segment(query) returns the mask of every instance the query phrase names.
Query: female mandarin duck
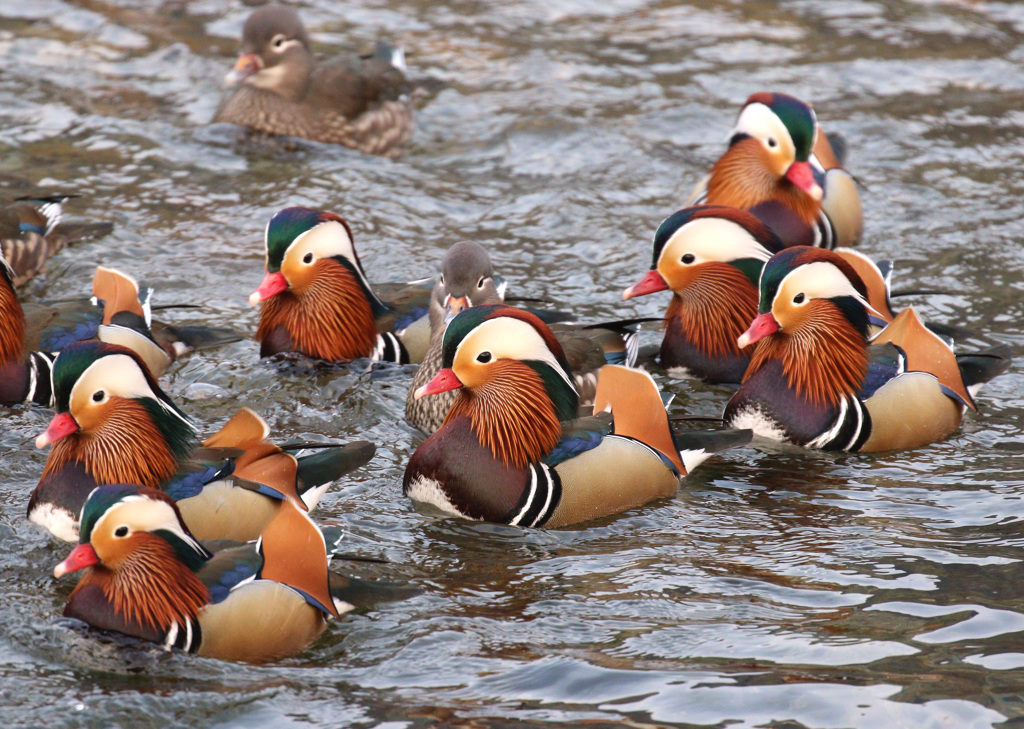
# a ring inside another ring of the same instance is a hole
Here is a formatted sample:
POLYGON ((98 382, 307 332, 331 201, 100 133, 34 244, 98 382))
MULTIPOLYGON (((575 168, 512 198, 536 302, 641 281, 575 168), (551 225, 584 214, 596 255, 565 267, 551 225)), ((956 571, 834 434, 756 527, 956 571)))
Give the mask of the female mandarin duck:
MULTIPOLYGON (((424 433, 432 433, 440 427, 457 395, 453 390, 427 399, 416 397, 416 392, 436 376, 442 367, 444 335, 449 322, 459 313, 473 306, 503 303, 505 281, 495 276, 490 257, 480 244, 468 240, 452 245, 443 261, 441 274, 431 296, 429 314, 431 335, 429 348, 414 378, 407 397, 406 418, 424 433)), ((543 321, 551 326, 573 372, 576 386, 583 402, 592 402, 598 369, 606 364, 636 364, 638 337, 635 325, 648 320, 626 320, 585 326, 562 323, 570 317, 562 312, 550 310, 529 310, 543 321)))
POLYGON ((732 133, 729 148, 715 164, 707 178, 698 184, 688 204, 703 203, 741 208, 750 211, 767 224, 787 246, 812 245, 830 249, 856 243, 862 234, 863 219, 860 201, 853 178, 843 169, 827 138, 820 130, 811 107, 794 97, 778 93, 756 93, 744 105, 732 133))
POLYGON ((0 252, 10 265, 13 286, 20 287, 43 270, 48 259, 71 243, 108 234, 113 228, 108 223, 74 224, 62 223, 63 203, 73 196, 64 194, 39 193, 20 197, 0 205, 0 252))
POLYGON ((749 441, 750 431, 693 434, 694 447, 678 451, 657 387, 646 372, 609 364, 600 373, 594 407, 597 417, 577 418, 579 400, 569 366, 553 333, 533 314, 507 306, 487 305, 470 308, 453 319, 444 336, 443 369, 418 392, 421 397, 459 388, 458 395, 441 428, 417 448, 406 469, 402 488, 409 497, 461 517, 526 526, 563 526, 617 513, 675 493, 680 479, 717 449, 749 441))
POLYGON ((726 406, 725 421, 735 427, 751 427, 759 435, 799 445, 827 450, 874 451, 916 447, 946 437, 958 427, 966 408, 976 409, 972 396, 979 386, 1009 367, 1009 357, 1000 349, 976 355, 956 356, 949 345, 922 325, 913 309, 906 309, 869 341, 872 324, 885 319, 885 312, 876 311, 868 302, 868 289, 852 265, 837 253, 799 246, 779 253, 766 263, 761 276, 759 314, 739 341, 741 348, 757 343, 741 387, 726 406))
POLYGON ((753 349, 738 347, 737 340, 757 312, 758 293, 757 284, 764 263, 784 245, 760 220, 743 210, 718 206, 698 206, 681 210, 666 219, 655 234, 652 267, 644 279, 623 292, 623 300, 670 289, 673 295, 665 316, 665 333, 660 352, 661 365, 677 376, 688 374, 712 383, 740 383, 753 349))
POLYGON ((240 338, 233 331, 203 327, 173 327, 152 321, 149 301, 150 289, 140 289, 132 278, 114 269, 98 267, 93 278, 92 298, 63 301, 53 304, 20 304, 14 292, 14 272, 0 254, 0 361, 0 405, 12 405, 27 402, 50 406, 52 400, 50 371, 57 352, 69 343, 92 338, 129 347, 142 357, 153 372, 159 375, 180 355, 194 348, 227 343, 240 338))
POLYGON ((236 92, 223 103, 216 113, 213 122, 233 123, 274 135, 285 135, 351 147, 370 154, 394 156, 408 143, 413 131, 413 109, 406 80, 404 53, 382 41, 378 42, 376 51, 371 58, 343 58, 321 63, 311 53, 309 36, 293 8, 273 5, 257 9, 250 16, 243 27, 241 56, 225 80, 228 85, 240 84, 236 92))
POLYGON ((86 569, 67 601, 63 615, 85 621, 96 628, 118 632, 203 656, 235 661, 264 662, 279 659, 301 651, 324 631, 327 621, 358 606, 393 598, 383 590, 377 597, 372 584, 345 578, 329 570, 324 536, 299 506, 287 500, 263 529, 258 542, 203 545, 192 535, 173 500, 161 491, 140 486, 110 485, 94 489, 83 506, 79 544, 54 570, 55 577, 86 569))
POLYGON ((330 446, 313 455, 298 458, 286 451, 319 446, 295 445, 282 448, 268 442, 269 426, 253 412, 244 408, 218 432, 199 446, 193 424, 159 387, 138 355, 125 348, 100 342, 80 342, 63 349, 52 367, 56 415, 35 444, 40 448, 53 444, 44 472, 28 503, 28 517, 61 539, 73 542, 78 536, 76 520, 89 493, 100 484, 133 483, 164 490, 177 502, 187 526, 200 538, 255 539, 284 499, 300 500, 305 508, 313 509, 332 481, 368 461, 375 452, 372 444, 362 441, 344 446, 330 446))
MULTIPOLYGON (((422 360, 422 352, 411 355, 402 342, 402 324, 420 317, 420 312, 408 313, 419 301, 384 303, 371 289, 355 250, 351 230, 346 221, 337 215, 300 207, 283 209, 272 217, 266 229, 266 276, 249 300, 252 306, 262 303, 256 337, 261 343, 261 358, 289 351, 328 361, 342 361, 365 357, 378 361, 407 363, 422 360)), ((425 302, 429 289, 415 289, 425 302)))

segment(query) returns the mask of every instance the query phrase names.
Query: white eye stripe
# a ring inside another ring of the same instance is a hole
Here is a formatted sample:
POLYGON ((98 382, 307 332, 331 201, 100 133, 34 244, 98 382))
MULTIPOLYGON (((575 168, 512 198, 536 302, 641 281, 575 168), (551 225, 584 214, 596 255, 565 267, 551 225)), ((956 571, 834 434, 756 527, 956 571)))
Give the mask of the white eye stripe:
POLYGON ((456 350, 454 361, 459 361, 463 347, 473 350, 473 361, 484 351, 491 353, 493 361, 499 359, 532 360, 545 362, 576 392, 576 388, 573 378, 565 372, 555 356, 539 333, 527 322, 507 316, 501 316, 486 321, 479 325, 465 337, 456 350))
POLYGON ((689 221, 674 232, 663 248, 658 260, 658 266, 664 260, 678 260, 686 253, 692 253, 695 257, 695 264, 710 261, 728 262, 747 258, 766 262, 773 255, 751 235, 747 230, 737 223, 727 219, 715 217, 705 217, 689 221))

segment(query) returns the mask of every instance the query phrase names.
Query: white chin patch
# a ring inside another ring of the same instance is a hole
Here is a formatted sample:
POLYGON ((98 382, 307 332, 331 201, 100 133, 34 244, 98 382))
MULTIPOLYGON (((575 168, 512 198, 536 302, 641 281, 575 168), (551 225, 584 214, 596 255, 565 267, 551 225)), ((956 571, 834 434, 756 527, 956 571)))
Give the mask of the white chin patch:
POLYGON ((778 441, 789 442, 784 431, 777 422, 768 417, 756 407, 747 407, 738 413, 729 424, 731 428, 752 430, 756 435, 778 441))
POLYGON ((51 504, 43 504, 33 509, 29 515, 29 520, 43 527, 60 540, 70 542, 78 542, 79 536, 76 519, 69 511, 51 504))
POLYGON ((465 517, 465 515, 458 511, 448 499, 441 485, 438 481, 420 475, 411 483, 407 493, 408 497, 414 501, 432 506, 445 513, 456 516, 465 517))

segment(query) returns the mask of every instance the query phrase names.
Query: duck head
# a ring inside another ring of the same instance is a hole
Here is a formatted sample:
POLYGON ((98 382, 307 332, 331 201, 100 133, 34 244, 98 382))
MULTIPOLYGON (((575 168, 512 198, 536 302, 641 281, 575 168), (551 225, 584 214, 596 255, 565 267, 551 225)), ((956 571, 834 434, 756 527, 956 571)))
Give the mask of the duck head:
POLYGON ((679 327, 686 339, 704 353, 719 357, 738 352, 737 339, 757 312, 757 284, 763 264, 784 245, 760 220, 745 211, 721 206, 695 206, 678 211, 664 220, 655 234, 651 269, 641 281, 622 292, 623 300, 670 289, 674 295, 666 316, 665 328, 679 327))
POLYGON ((503 303, 502 292, 494 273, 492 262, 487 252, 480 244, 470 241, 462 241, 451 246, 443 259, 441 276, 433 290, 431 300, 431 327, 434 332, 438 323, 448 324, 456 315, 473 306, 503 303))
POLYGON ((278 5, 270 5, 258 9, 249 16, 243 27, 240 55, 234 67, 225 77, 225 84, 229 86, 242 83, 269 91, 291 100, 301 99, 306 92, 314 61, 310 49, 310 39, 296 11, 292 8, 278 5))
POLYGON ((164 493, 155 489, 130 485, 119 484, 95 488, 86 501, 81 512, 79 545, 54 570, 55 577, 90 568, 70 597, 67 614, 88 619, 74 614, 75 594, 97 584, 122 621, 165 632, 175 624, 184 626, 195 621, 199 610, 210 601, 209 592, 195 574, 212 555, 188 531, 174 502, 164 493))
POLYGON ((572 374, 561 347, 550 329, 536 315, 505 305, 485 305, 473 307, 457 315, 449 325, 444 336, 442 368, 434 378, 415 393, 416 398, 458 389, 458 396, 447 417, 445 423, 467 415, 479 440, 507 465, 522 467, 543 457, 554 447, 561 435, 561 422, 577 417, 579 401, 572 374))
POLYGON ((372 292, 355 249, 350 227, 344 219, 332 213, 292 206, 275 214, 268 223, 265 235, 266 257, 266 276, 249 300, 252 306, 264 301, 257 338, 262 342, 280 325, 286 329, 295 349, 313 357, 334 361, 369 355, 376 341, 377 333, 375 319, 389 310, 372 292))
POLYGON ((760 278, 759 314, 738 340, 740 348, 759 342, 746 376, 750 377, 767 358, 782 358, 787 376, 801 391, 810 393, 811 399, 837 401, 843 393, 854 391, 860 386, 867 369, 867 344, 870 315, 878 315, 867 302, 867 290, 861 278, 847 261, 834 252, 808 247, 793 247, 776 254, 765 265, 760 278))
POLYGON ((192 424, 160 388, 139 356, 127 348, 96 341, 74 343, 62 350, 54 362, 52 374, 56 414, 45 431, 36 440, 37 448, 53 445, 43 477, 71 459, 82 462, 88 472, 100 483, 132 482, 157 487, 177 470, 178 459, 186 456, 194 447, 196 435, 192 424))

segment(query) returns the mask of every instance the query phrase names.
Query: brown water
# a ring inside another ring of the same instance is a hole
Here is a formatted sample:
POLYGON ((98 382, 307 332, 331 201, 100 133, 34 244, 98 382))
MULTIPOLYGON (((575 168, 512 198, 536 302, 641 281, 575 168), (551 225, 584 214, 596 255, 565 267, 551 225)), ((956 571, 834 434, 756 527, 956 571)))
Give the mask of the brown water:
MULTIPOLYGON (((372 280, 395 282, 432 274, 448 244, 466 238, 481 241, 519 294, 552 297, 587 320, 660 314, 667 301, 657 296, 623 304, 618 295, 648 268, 652 233, 721 150, 740 103, 754 90, 784 90, 814 101, 821 122, 849 141, 849 167, 863 183, 867 254, 897 259, 896 288, 938 288, 946 293, 916 300, 925 316, 979 332, 966 347, 1008 342, 1022 356, 1024 140, 1024 4, 984 2, 813 0, 785 3, 608 1, 415 3, 398 0, 312 0, 301 12, 323 46, 358 46, 383 34, 407 49, 413 76, 431 80, 410 153, 398 162, 366 157, 334 146, 243 145, 232 127, 208 127, 248 8, 226 0, 191 2, 8 0, 0 4, 0 175, 77 190, 71 216, 115 223, 113 235, 62 253, 28 293, 30 299, 84 293, 96 263, 116 264, 158 288, 158 301, 202 303, 194 319, 255 330, 246 297, 262 278, 261 234, 269 216, 288 204, 320 206, 348 217, 372 280)), ((279 665, 250 667, 172 654, 99 635, 59 616, 70 585, 50 575, 67 550, 25 522, 24 507, 46 457, 30 446, 49 414, 32 408, 0 412, 0 723, 5 726, 504 727, 539 725, 831 728, 1024 726, 1024 481, 1020 427, 1024 404, 1019 366, 987 388, 959 434, 935 446, 898 454, 843 456, 745 449, 711 461, 672 499, 576 529, 532 531, 425 517, 401 497, 400 475, 419 438, 401 419, 410 370, 350 368, 299 376, 258 361, 256 343, 249 341, 187 359, 166 380, 169 391, 207 432, 244 403, 257 408, 283 437, 371 438, 379 445, 373 465, 326 496, 317 518, 347 526, 350 551, 386 556, 394 565, 359 571, 414 583, 422 595, 336 622, 308 651, 279 665)), ((685 412, 719 415, 729 393, 657 374, 685 412)))

